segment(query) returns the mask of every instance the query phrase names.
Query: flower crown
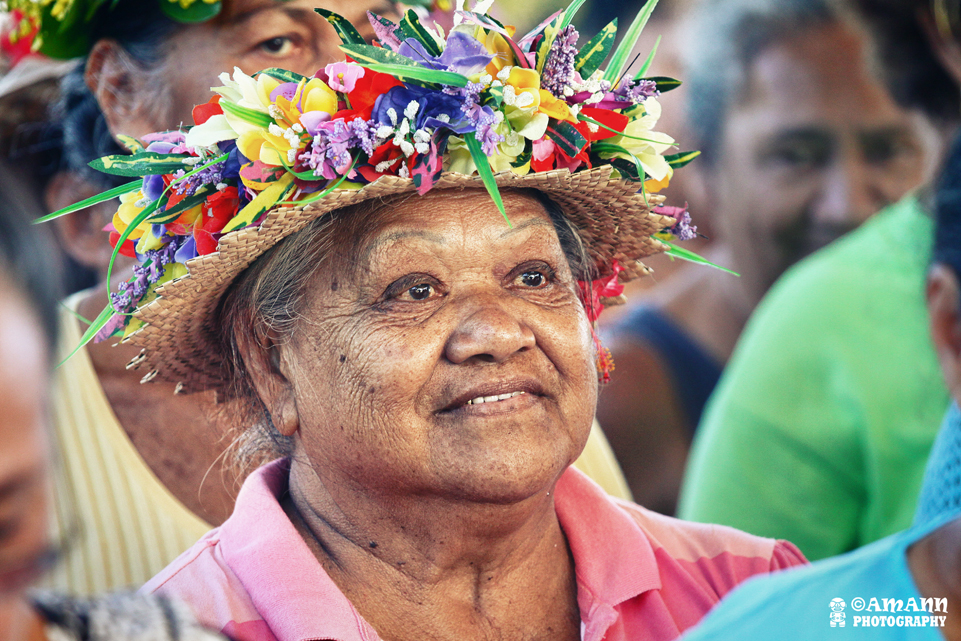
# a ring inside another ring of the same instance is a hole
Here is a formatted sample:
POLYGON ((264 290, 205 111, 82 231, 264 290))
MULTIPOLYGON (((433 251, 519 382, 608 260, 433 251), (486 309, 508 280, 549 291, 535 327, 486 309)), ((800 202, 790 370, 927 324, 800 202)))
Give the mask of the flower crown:
MULTIPOLYGON (((421 195, 428 192, 445 171, 479 176, 506 220, 494 173, 511 171, 519 175, 561 169, 575 172, 607 164, 645 193, 665 188, 675 169, 692 160, 698 152, 664 154, 674 146, 673 138, 653 130, 661 111, 656 96, 680 84, 674 79, 644 77, 652 57, 628 77, 628 57, 657 0, 645 4, 613 55, 616 19, 578 51, 578 33, 570 22, 585 0, 576 0, 521 38, 486 13, 493 0, 485 0, 467 12, 461 0, 450 33, 425 23, 410 9, 397 24, 369 12, 378 42, 368 45, 352 25, 335 13, 317 9, 338 31, 347 60, 331 64, 311 77, 271 68, 249 77, 238 69, 223 75, 212 100, 193 109, 194 127, 144 136, 142 140, 120 137, 132 154, 99 158, 90 165, 104 172, 135 180, 43 218, 50 219, 119 196, 121 204, 108 228, 113 249, 109 272, 118 253, 138 259, 134 277, 111 296, 111 303, 90 327, 82 342, 131 333, 142 325, 131 312, 157 297, 158 286, 186 274, 189 259, 215 252, 222 235, 259 224, 278 205, 306 205, 336 190, 358 189, 386 175, 410 178, 421 195), (599 68, 611 56, 606 71, 599 68)), ((657 236, 675 257, 707 262, 672 243, 695 235, 685 208, 655 207, 654 211, 676 221, 657 236)), ((601 310, 600 299, 620 295, 616 263, 600 270, 612 276, 584 288, 583 297, 592 321, 601 310)))

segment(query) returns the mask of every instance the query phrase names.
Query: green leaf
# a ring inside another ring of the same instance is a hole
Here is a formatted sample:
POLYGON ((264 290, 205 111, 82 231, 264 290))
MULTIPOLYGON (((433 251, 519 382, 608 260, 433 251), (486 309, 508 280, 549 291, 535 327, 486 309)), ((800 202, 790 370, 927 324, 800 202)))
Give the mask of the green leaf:
POLYGON ((224 234, 248 226, 263 214, 273 208, 294 186, 294 177, 290 174, 285 174, 265 189, 249 203, 233 218, 227 224, 223 230, 224 234))
POLYGON ((295 72, 279 68, 269 68, 260 71, 258 75, 263 74, 278 80, 283 83, 291 82, 298 83, 306 78, 306 77, 295 72))
POLYGON ((421 67, 416 62, 405 56, 396 53, 385 48, 362 44, 343 44, 338 48, 359 63, 366 66, 369 63, 414 66, 421 67))
POLYGON ((549 124, 546 133, 565 154, 572 158, 578 154, 586 145, 587 141, 574 126, 565 121, 556 121, 552 124, 549 124))
POLYGON ((442 52, 440 47, 434 38, 420 22, 415 12, 409 9, 405 14, 398 25, 402 36, 401 40, 412 38, 422 45, 427 53, 435 57, 440 56, 442 52))
POLYGON ((688 151, 664 156, 665 159, 671 167, 676 169, 685 166, 701 154, 701 151, 688 151))
POLYGON ((524 150, 517 156, 515 160, 511 162, 511 166, 517 168, 521 167, 531 162, 532 156, 532 141, 526 139, 524 150))
POLYGON ((182 213, 198 205, 203 204, 206 200, 215 190, 213 187, 207 186, 193 195, 185 198, 172 207, 162 210, 158 205, 158 211, 147 220, 154 224, 164 224, 175 221, 182 213))
POLYGON ((362 63, 363 66, 373 71, 392 75, 402 81, 415 81, 419 84, 424 83, 447 85, 465 88, 470 80, 465 76, 452 72, 430 69, 426 67, 371 63, 362 63))
POLYGON ((181 155, 162 154, 153 152, 144 152, 132 155, 112 155, 90 161, 89 166, 101 172, 113 175, 132 177, 141 177, 149 175, 161 175, 170 174, 181 169, 189 169, 182 160, 191 157, 185 154, 181 155))
POLYGON ((143 184, 143 180, 136 180, 83 200, 50 214, 37 219, 33 222, 36 224, 43 223, 86 208, 112 199, 133 191, 139 190, 143 184))
POLYGON ((315 11, 326 19, 336 30, 343 43, 347 45, 354 44, 365 44, 365 40, 350 22, 338 14, 328 10, 316 7, 315 11))
POLYGON ((326 189, 318 193, 312 195, 307 198, 297 201, 283 201, 278 203, 278 205, 295 205, 302 206, 320 200, 325 197, 340 186, 346 179, 356 166, 358 162, 358 158, 354 158, 352 163, 349 169, 326 189))
POLYGON ((188 8, 182 8, 179 2, 172 2, 168 0, 161 0, 160 4, 163 12, 166 16, 177 22, 190 24, 204 22, 216 16, 220 13, 222 6, 220 1, 209 3, 199 0, 195 0, 188 8))
POLYGON ((132 154, 144 153, 146 149, 140 140, 119 133, 116 137, 121 144, 132 154))
POLYGON ((741 276, 733 271, 715 264, 708 260, 691 251, 681 247, 669 241, 658 238, 659 241, 670 247, 666 254, 686 261, 711 267, 738 277, 741 276))
POLYGON ((225 112, 227 112, 234 116, 242 119, 251 124, 265 128, 275 121, 269 114, 249 108, 238 105, 227 100, 221 100, 219 104, 225 112))
POLYGON ((591 151, 598 154, 613 154, 611 155, 622 154, 628 157, 626 160, 630 160, 634 163, 638 176, 647 176, 640 161, 634 154, 622 146, 612 143, 601 141, 603 142, 595 142, 591 147, 591 151))
POLYGON ((622 176, 629 180, 639 182, 643 182, 643 176, 638 174, 635 164, 622 158, 617 157, 607 160, 622 176))
POLYGON ((652 64, 660 42, 661 40, 660 34, 657 38, 653 47, 647 58, 635 76, 635 80, 641 79, 647 72, 652 64))
POLYGON ((96 335, 113 317, 116 313, 109 303, 88 328, 81 338, 79 344, 56 366, 59 368, 77 353, 81 349, 93 339, 96 335))
POLYGON ((564 12, 564 16, 559 26, 558 31, 562 30, 571 24, 572 24, 573 19, 586 0, 573 0, 564 12))
POLYGON ((477 139, 475 132, 470 132, 463 136, 468 149, 476 166, 478 173, 499 211, 507 222, 508 226, 512 228, 512 225, 506 213, 501 196, 492 171, 489 159, 483 151, 481 144, 477 139))
POLYGON ((620 42, 613 55, 610 63, 604 74, 603 78, 614 84, 619 80, 631 54, 642 31, 657 4, 657 0, 648 0, 638 13, 630 27, 620 42))
POLYGON ((645 79, 656 82, 657 90, 663 93, 665 93, 681 86, 682 82, 676 79, 668 77, 653 77, 645 79))
POLYGON ((601 66, 609 54, 615 40, 617 31, 617 18, 615 18, 582 48, 575 60, 575 68, 580 72, 582 77, 587 78, 601 66))

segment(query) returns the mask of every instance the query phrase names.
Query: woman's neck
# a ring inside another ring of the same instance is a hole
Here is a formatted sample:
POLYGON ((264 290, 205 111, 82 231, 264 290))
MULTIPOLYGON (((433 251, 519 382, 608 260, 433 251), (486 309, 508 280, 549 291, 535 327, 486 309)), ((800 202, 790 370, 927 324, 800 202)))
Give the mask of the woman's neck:
POLYGON ((578 639, 580 623, 573 560, 554 510, 553 497, 546 492, 515 505, 489 505, 416 496, 384 496, 358 495, 355 488, 342 494, 325 486, 309 465, 298 463, 296 456, 291 467, 290 494, 284 506, 293 523, 332 579, 382 638, 394 641, 409 639, 578 639))

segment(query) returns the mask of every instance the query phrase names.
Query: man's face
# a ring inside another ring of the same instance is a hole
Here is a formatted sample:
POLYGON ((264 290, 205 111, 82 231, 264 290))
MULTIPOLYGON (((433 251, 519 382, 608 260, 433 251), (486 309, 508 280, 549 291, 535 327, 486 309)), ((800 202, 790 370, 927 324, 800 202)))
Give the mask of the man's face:
POLYGON ((921 115, 900 109, 872 73, 863 36, 849 25, 835 23, 805 31, 766 48, 749 65, 744 89, 730 109, 715 166, 709 170, 711 192, 716 197, 717 228, 732 251, 734 267, 742 276, 741 283, 756 301, 790 265, 848 231, 931 176, 941 147, 935 130, 921 115))

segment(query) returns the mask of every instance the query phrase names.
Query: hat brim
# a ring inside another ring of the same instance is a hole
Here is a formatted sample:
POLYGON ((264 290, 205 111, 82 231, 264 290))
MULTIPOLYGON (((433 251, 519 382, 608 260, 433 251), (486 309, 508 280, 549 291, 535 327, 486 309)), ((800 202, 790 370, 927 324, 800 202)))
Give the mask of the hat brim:
MULTIPOLYGON (((297 232, 327 212, 371 199, 416 190, 412 180, 388 175, 358 190, 339 190, 305 206, 280 207, 268 213, 261 225, 226 234, 221 238, 216 252, 187 261, 189 273, 158 288, 158 297, 132 314, 144 325, 123 340, 144 348, 130 367, 149 371, 144 381, 155 378, 180 383, 178 391, 185 393, 224 388, 223 371, 214 314, 221 298, 238 275, 277 242, 297 232)), ((674 219, 653 213, 650 208, 664 201, 662 196, 638 194, 638 183, 612 176, 612 166, 605 166, 572 174, 565 169, 520 176, 508 171, 495 176, 498 187, 535 189, 547 194, 576 226, 591 257, 602 270, 616 260, 624 268, 620 280, 628 281, 648 271, 639 259, 668 249, 652 235, 674 224, 674 219)), ((485 189, 480 177, 446 173, 434 185, 432 190, 485 189)))

